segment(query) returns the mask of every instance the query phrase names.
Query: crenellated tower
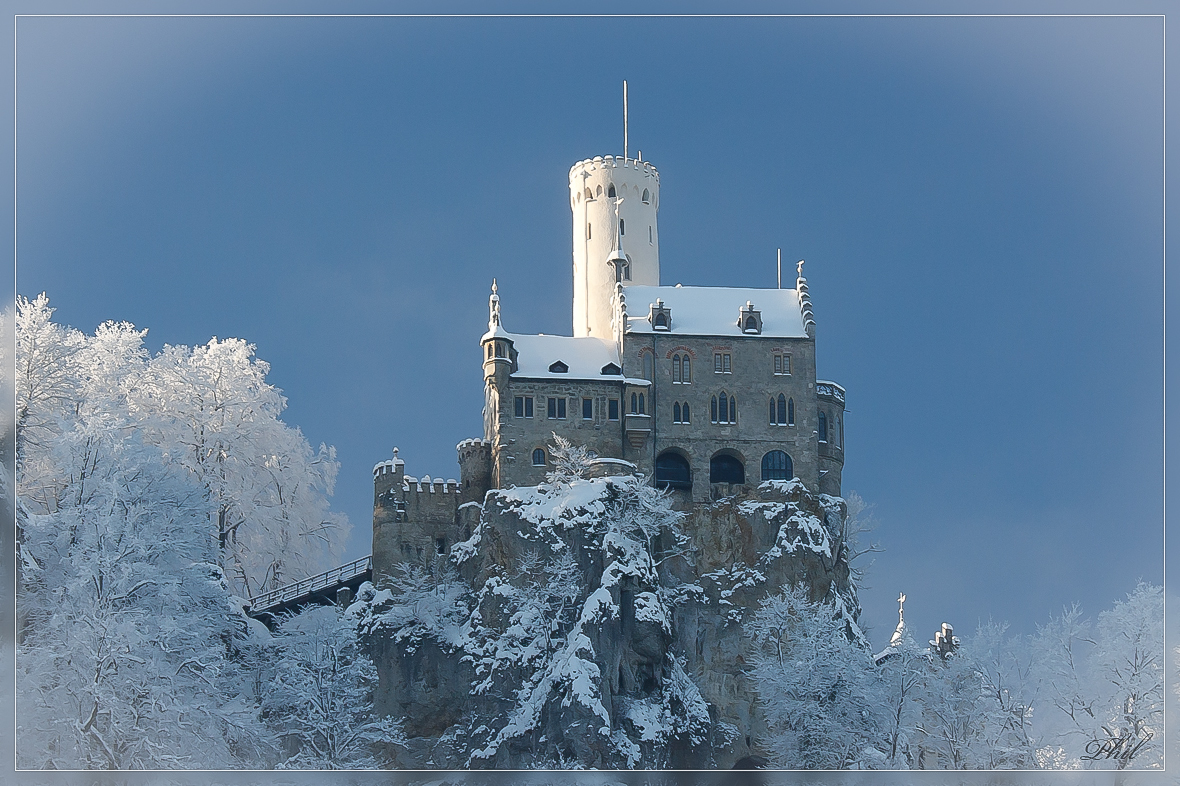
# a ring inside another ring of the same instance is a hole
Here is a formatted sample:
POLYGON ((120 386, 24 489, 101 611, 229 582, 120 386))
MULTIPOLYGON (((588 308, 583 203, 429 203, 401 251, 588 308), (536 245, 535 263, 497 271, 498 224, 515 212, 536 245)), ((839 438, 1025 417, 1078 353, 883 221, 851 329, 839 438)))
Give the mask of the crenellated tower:
POLYGON ((659 237, 657 219, 659 200, 659 173, 649 162, 623 157, 599 156, 576 163, 569 172, 570 202, 573 220, 573 336, 578 337, 592 336, 607 341, 614 340, 611 305, 617 284, 658 286, 659 282, 659 237))

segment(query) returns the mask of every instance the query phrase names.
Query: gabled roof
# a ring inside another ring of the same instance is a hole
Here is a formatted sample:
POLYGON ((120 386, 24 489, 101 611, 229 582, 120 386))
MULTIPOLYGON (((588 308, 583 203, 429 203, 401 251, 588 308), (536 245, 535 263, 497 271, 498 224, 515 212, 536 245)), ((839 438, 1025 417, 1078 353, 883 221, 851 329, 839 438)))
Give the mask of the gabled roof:
POLYGON ((659 299, 671 312, 671 328, 667 333, 685 335, 734 336, 746 335, 738 325, 739 312, 748 300, 762 314, 762 337, 807 337, 801 313, 798 292, 793 289, 771 289, 712 287, 648 286, 624 286, 629 333, 650 333, 654 331, 647 319, 650 307, 659 299))
POLYGON ((601 370, 609 364, 621 369, 621 362, 613 343, 608 343, 594 337, 575 337, 542 335, 508 334, 517 353, 517 370, 512 373, 513 377, 578 380, 622 380, 621 374, 603 374, 601 370), (568 367, 568 372, 550 371, 559 362, 568 367))

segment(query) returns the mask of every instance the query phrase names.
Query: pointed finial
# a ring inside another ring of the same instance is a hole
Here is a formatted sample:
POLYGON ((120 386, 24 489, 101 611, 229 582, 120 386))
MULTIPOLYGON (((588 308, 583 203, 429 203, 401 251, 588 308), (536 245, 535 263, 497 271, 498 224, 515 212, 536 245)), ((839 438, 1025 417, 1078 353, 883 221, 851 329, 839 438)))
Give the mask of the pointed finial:
POLYGON ((495 331, 500 325, 500 305, 496 280, 493 279, 490 298, 489 299, 489 321, 488 326, 490 330, 495 331))
POLYGON ((394 462, 398 460, 398 458, 399 451, 398 447, 394 446, 392 450, 394 462))
POLYGON ((906 599, 906 595, 904 593, 900 593, 898 598, 899 606, 899 622, 903 621, 904 603, 906 599))
POLYGON ((802 277, 803 273, 803 266, 806 260, 800 260, 797 264, 798 277, 802 277))

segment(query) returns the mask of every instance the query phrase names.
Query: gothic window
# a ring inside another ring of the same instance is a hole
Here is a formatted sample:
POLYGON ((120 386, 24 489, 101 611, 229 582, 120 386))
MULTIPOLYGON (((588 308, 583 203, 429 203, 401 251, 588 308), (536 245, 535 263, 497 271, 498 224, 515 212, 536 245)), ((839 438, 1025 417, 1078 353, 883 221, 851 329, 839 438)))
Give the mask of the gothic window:
POLYGON ((638 395, 635 393, 631 393, 631 403, 630 410, 631 414, 638 414, 638 395))
POLYGON ((582 400, 582 418, 585 420, 593 420, 593 399, 584 397, 582 400))
POLYGON ((828 438, 828 427, 826 414, 821 411, 818 416, 819 432, 819 442, 827 442, 828 438))
POLYGON ((608 402, 608 420, 619 420, 619 400, 611 398, 608 402))
POLYGON ((690 410, 689 405, 686 401, 682 406, 682 423, 690 423, 690 410))
POLYGON ((667 317, 665 313, 658 313, 655 317, 653 327, 660 329, 667 329, 667 317))
POLYGON ((644 204, 650 204, 650 195, 648 189, 644 189, 642 193, 641 199, 644 204))
POLYGON ((602 186, 598 185, 596 189, 596 195, 601 196, 602 194, 602 186))
POLYGON ((744 468, 740 460, 732 456, 723 454, 714 457, 710 462, 710 483, 719 483, 741 484, 745 482, 744 473, 744 468))
POLYGON ((608 198, 616 198, 616 192, 615 185, 611 184, 608 191, 608 198))
POLYGON ((545 466, 546 462, 546 458, 545 451, 541 448, 536 448, 532 454, 532 464, 535 466, 545 466))
POLYGON ((499 358, 503 358, 507 356, 503 342, 496 341, 494 342, 495 350, 495 357, 499 358))
POLYGON ((639 406, 638 413, 642 415, 645 414, 645 397, 643 393, 639 393, 638 402, 639 406))
POLYGON ((769 403, 769 425, 777 425, 776 417, 775 399, 772 396, 769 403))
POLYGON ((758 329, 757 320, 752 316, 748 316, 745 322, 744 331, 749 332, 756 332, 758 329))
POLYGON ((674 403, 673 412, 673 423, 681 423, 681 408, 679 402, 674 403))
POLYGON ((489 344, 487 348, 487 355, 488 359, 492 359, 493 355, 493 348, 492 344, 489 344))
POLYGON ((732 424, 737 422, 736 411, 736 401, 733 396, 729 396, 723 391, 717 396, 711 397, 710 408, 711 422, 723 424, 732 424))
POLYGON ((787 408, 785 398, 783 394, 779 394, 777 401, 777 425, 787 425, 787 408))
POLYGON ((793 476, 793 464, 789 455, 779 449, 767 453, 763 458, 761 464, 761 477, 762 481, 771 480, 790 480, 793 476))
POLYGON ((620 218, 619 221, 619 235, 625 235, 625 221, 620 218))
POLYGON ((673 452, 665 452, 656 458, 655 474, 656 486, 662 488, 691 489, 692 485, 691 470, 688 461, 682 456, 673 452))
POLYGON ((645 352, 643 356, 643 378, 649 380, 653 380, 653 356, 651 353, 645 352))
POLYGON ((672 367, 672 380, 674 384, 679 384, 681 381, 681 359, 679 354, 673 356, 672 367))
POLYGON ((788 399, 787 408, 787 423, 790 427, 795 425, 795 416, 793 398, 788 399))
POLYGON ((691 375, 690 358, 687 354, 682 357, 682 370, 681 381, 683 384, 687 384, 691 383, 691 375))
POLYGON ((547 414, 550 419, 566 419, 567 401, 564 397, 549 397, 547 401, 547 414))
POLYGON ((586 186, 585 193, 585 200, 593 200, 594 196, 590 188, 586 186))

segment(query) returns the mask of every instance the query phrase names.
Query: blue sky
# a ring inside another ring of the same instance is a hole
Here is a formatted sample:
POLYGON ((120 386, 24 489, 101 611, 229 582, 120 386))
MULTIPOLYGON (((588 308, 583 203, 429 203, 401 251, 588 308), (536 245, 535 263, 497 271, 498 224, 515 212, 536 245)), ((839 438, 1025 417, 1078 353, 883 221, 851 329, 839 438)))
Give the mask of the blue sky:
POLYGON ((109 318, 147 327, 150 347, 235 336, 252 341, 291 403, 285 417, 313 442, 336 445, 342 469, 334 502, 356 527, 348 557, 368 554, 372 467, 398 445, 410 474, 454 477, 456 442, 481 433, 482 384, 477 341, 485 326, 488 285, 497 276, 508 330, 568 334, 572 293, 566 172, 579 159, 622 152, 621 82, 630 81, 630 144, 661 170, 661 268, 664 283, 774 287, 776 248, 791 262, 804 257, 817 320, 819 374, 848 388, 846 487, 873 503, 881 546, 861 594, 873 639, 882 644, 896 620, 896 594, 907 592, 907 618, 921 639, 947 620, 964 632, 991 616, 1024 633, 1074 600, 1096 613, 1143 580, 1162 580, 1163 124, 1162 21, 1157 18, 765 18, 761 19, 21 18, 17 36, 17 287, 22 295, 47 291, 61 321, 87 331, 109 318))

